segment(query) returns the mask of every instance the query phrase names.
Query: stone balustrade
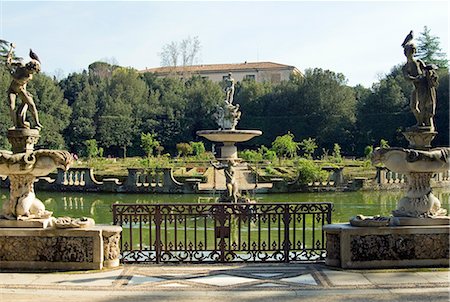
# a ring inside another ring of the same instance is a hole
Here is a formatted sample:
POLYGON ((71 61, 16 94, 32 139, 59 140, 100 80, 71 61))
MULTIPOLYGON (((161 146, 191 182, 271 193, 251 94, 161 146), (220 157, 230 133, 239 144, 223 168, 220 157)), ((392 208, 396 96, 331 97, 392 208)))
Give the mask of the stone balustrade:
MULTIPOLYGON (((385 185, 394 184, 402 184, 406 183, 406 175, 404 174, 394 172, 384 167, 377 167, 376 179, 376 183, 381 186, 385 185)), ((439 182, 446 182, 450 181, 450 171, 445 171, 447 172, 439 173, 435 173, 432 179, 432 181, 439 182)))

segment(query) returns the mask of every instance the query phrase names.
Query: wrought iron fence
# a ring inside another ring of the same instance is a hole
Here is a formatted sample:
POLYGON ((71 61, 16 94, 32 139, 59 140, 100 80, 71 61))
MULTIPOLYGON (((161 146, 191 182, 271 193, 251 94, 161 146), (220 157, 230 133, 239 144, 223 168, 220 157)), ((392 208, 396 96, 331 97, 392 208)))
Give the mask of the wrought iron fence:
POLYGON ((197 262, 286 262, 319 261, 324 260, 326 252, 323 225, 331 223, 332 203, 325 202, 321 203, 269 203, 247 204, 225 203, 203 204, 113 204, 113 223, 123 227, 121 242, 122 263, 197 262))

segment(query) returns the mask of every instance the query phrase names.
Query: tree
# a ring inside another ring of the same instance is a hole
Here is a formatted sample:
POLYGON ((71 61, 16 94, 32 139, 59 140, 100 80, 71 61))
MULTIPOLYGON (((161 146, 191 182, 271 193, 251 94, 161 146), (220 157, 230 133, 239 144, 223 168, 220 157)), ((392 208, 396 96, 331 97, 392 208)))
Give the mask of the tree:
POLYGON ((198 156, 196 157, 203 155, 206 151, 205 147, 203 143, 204 142, 192 142, 192 141, 189 143, 192 148, 192 154, 193 152, 194 156, 198 156))
POLYGON ((279 157, 289 157, 291 158, 295 156, 297 151, 299 147, 299 143, 294 141, 294 136, 292 133, 288 132, 288 133, 282 136, 278 136, 272 143, 272 148, 276 153, 279 157))
POLYGON ((188 143, 183 142, 185 143, 180 143, 176 144, 176 148, 178 152, 178 156, 184 157, 189 155, 193 153, 193 150, 192 146, 188 143))
POLYGON ((329 146, 329 148, 339 139, 338 143, 342 145, 350 146, 353 142, 351 134, 356 118, 356 99, 354 90, 350 87, 346 85, 347 81, 344 75, 327 70, 316 68, 306 70, 304 79, 299 85, 297 101, 293 106, 293 110, 299 114, 306 123, 304 126, 308 136, 312 136, 318 138, 318 144, 329 146))
POLYGON ((308 139, 303 139, 299 144, 306 158, 311 159, 312 159, 313 155, 315 151, 318 147, 316 143, 315 139, 311 138, 306 138, 308 139))
POLYGON ((153 155, 154 151, 158 149, 159 146, 160 148, 160 143, 157 139, 157 135, 153 133, 141 133, 141 146, 145 153, 147 157, 151 157, 153 155))
POLYGON ((442 50, 440 46, 440 38, 436 36, 431 35, 431 30, 426 26, 425 25, 423 31, 417 39, 418 44, 417 47, 417 57, 422 60, 427 64, 436 64, 439 68, 444 68, 448 67, 448 61, 445 54, 442 50))
POLYGON ((56 84, 51 77, 47 76, 44 74, 38 74, 33 77, 33 80, 28 83, 27 89, 33 96, 37 106, 39 113, 40 120, 43 126, 40 135, 39 145, 45 148, 56 149, 61 149, 65 147, 65 143, 63 135, 62 136, 64 130, 69 124, 72 110, 68 105, 67 100, 64 99, 62 90, 56 84))
POLYGON ((91 159, 100 156, 103 152, 102 148, 99 148, 95 139, 92 139, 84 141, 85 149, 86 147, 85 153, 88 159, 91 159))
POLYGON ((161 66, 171 66, 175 67, 180 65, 183 66, 189 66, 194 64, 198 59, 199 53, 201 48, 200 41, 197 36, 191 38, 190 36, 178 42, 173 41, 163 46, 162 50, 159 54, 161 58, 161 66))

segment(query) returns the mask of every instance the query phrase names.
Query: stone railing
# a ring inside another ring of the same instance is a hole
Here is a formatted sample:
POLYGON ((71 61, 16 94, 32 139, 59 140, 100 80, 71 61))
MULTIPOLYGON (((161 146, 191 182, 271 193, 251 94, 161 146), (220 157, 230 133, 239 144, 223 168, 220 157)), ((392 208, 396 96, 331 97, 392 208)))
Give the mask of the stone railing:
MULTIPOLYGON (((402 184, 407 182, 407 179, 406 175, 399 173, 394 172, 384 167, 377 167, 377 171, 375 180, 377 184, 383 186, 383 185, 396 184, 402 184)), ((448 171, 441 173, 437 173, 433 176, 432 181, 437 182, 449 182, 450 180, 450 171, 448 171)))
POLYGON ((343 174, 343 167, 324 167, 323 170, 329 172, 329 176, 327 180, 322 182, 315 182, 304 184, 299 183, 298 178, 291 182, 287 182, 282 179, 273 179, 273 186, 270 190, 270 192, 294 192, 315 191, 319 191, 342 190, 346 185, 343 174))
POLYGON ((86 192, 137 193, 196 193, 198 185, 196 182, 191 182, 181 183, 175 180, 173 176, 173 172, 171 168, 152 169, 147 169, 129 168, 127 178, 122 182, 117 178, 104 178, 102 181, 96 180, 92 168, 73 168, 66 171, 58 169, 58 173, 56 179, 42 178, 36 183, 36 187, 42 190, 75 191, 86 192))

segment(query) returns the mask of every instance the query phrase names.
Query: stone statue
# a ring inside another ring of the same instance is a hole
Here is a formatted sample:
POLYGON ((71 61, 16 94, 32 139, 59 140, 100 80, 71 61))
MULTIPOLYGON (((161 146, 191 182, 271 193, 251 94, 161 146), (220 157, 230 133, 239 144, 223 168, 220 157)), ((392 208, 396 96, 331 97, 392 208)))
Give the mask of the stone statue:
POLYGON ((236 169, 235 171, 236 161, 229 159, 226 164, 222 164, 212 163, 213 167, 219 170, 224 170, 225 177, 226 181, 226 188, 227 188, 226 192, 226 196, 222 201, 230 202, 234 202, 235 203, 239 201, 240 193, 239 194, 238 183, 236 177, 236 169))
POLYGON ((410 80, 414 85, 414 89, 411 96, 410 103, 410 107, 418 123, 409 130, 420 130, 433 132, 435 131, 433 118, 434 118, 436 105, 436 88, 438 81, 438 77, 436 72, 437 66, 433 65, 427 65, 421 60, 413 58, 416 52, 416 47, 412 41, 413 37, 412 30, 405 39, 402 45, 404 49, 404 53, 407 59, 407 63, 403 67, 403 73, 406 79, 410 80))
POLYGON ((40 72, 41 68, 40 61, 37 55, 30 49, 30 54, 31 61, 24 65, 20 60, 13 60, 13 56, 12 56, 15 46, 12 42, 10 45, 10 50, 7 55, 6 62, 6 66, 12 76, 12 80, 7 92, 8 96, 10 111, 10 115, 15 128, 30 128, 30 123, 26 121, 26 114, 29 107, 32 114, 31 115, 35 123, 35 128, 39 130, 43 127, 42 126, 39 121, 37 109, 32 96, 26 89, 27 83, 33 78, 33 74, 40 72), (16 110, 16 105, 17 95, 21 100, 21 104, 16 110))
POLYGON ((234 85, 234 80, 232 77, 232 73, 230 72, 225 80, 226 85, 225 89, 226 97, 225 101, 229 104, 231 105, 233 103, 234 93, 235 88, 234 85))

